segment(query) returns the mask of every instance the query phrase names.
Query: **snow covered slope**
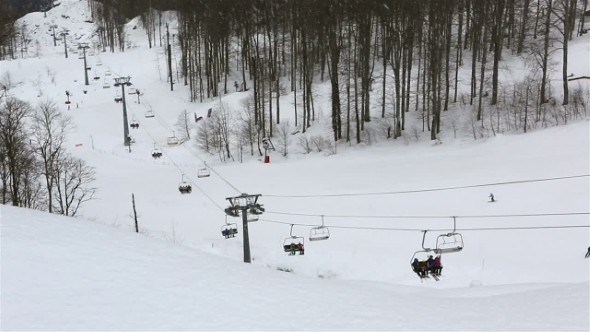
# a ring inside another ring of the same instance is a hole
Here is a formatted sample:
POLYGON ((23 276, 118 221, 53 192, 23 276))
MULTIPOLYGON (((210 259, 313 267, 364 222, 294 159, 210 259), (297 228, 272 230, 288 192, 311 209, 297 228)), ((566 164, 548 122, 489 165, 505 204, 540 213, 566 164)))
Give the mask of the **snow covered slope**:
MULTIPOLYGON (((267 210, 258 223, 249 226, 254 264, 290 270, 300 275, 421 285, 408 266, 414 251, 421 249, 422 230, 429 229, 425 246, 434 247, 437 235, 453 229, 453 216, 458 216, 457 227, 464 231, 465 249, 462 253, 444 256, 446 278, 437 283, 425 283, 425 287, 467 287, 473 282, 488 285, 548 282, 577 282, 590 280, 587 264, 580 264, 581 252, 590 243, 587 229, 473 230, 480 228, 555 226, 566 225, 589 226, 588 215, 551 216, 553 213, 589 212, 590 191, 587 177, 505 186, 485 186, 456 190, 390 195, 366 195, 362 193, 404 191, 588 174, 590 143, 588 122, 552 128, 525 135, 499 135, 493 139, 472 141, 449 140, 434 146, 430 141, 417 138, 374 147, 340 146, 338 154, 327 157, 320 153, 305 155, 292 152, 286 159, 273 152, 270 165, 256 160, 222 163, 217 156, 207 156, 190 142, 177 146, 166 146, 166 140, 173 134, 176 118, 183 109, 202 115, 220 100, 189 103, 186 88, 178 84, 172 93, 161 75, 165 70, 161 47, 149 49, 142 28, 132 30, 137 20, 131 20, 126 29, 129 43, 138 46, 121 53, 101 53, 87 57, 91 78, 89 86, 84 85, 84 63, 77 56, 63 57, 62 46, 53 47, 51 38, 45 34, 35 35, 45 48, 53 49, 55 53, 42 52, 41 57, 0 62, 1 76, 10 73, 13 82, 21 82, 9 92, 33 104, 46 99, 56 100, 62 109, 74 118, 76 129, 69 137, 68 148, 97 169, 98 198, 82 207, 84 215, 107 224, 131 226, 131 193, 135 194, 141 230, 153 236, 165 238, 236 260, 242 259, 241 237, 225 241, 219 230, 226 220, 223 210, 228 204, 225 198, 243 193, 262 194, 261 202, 267 210), (138 104, 135 95, 127 95, 128 115, 140 124, 139 129, 130 129, 135 142, 130 153, 123 147, 121 105, 113 101, 119 90, 105 83, 120 75, 131 75, 133 85, 144 93, 138 104), (305 257, 288 257, 282 250, 283 241, 290 236, 290 226, 294 223, 293 234, 307 238, 312 226, 321 224, 323 214, 333 236, 326 242, 308 243, 305 257), (177 187, 184 173, 195 189, 192 195, 179 195, 177 187), (213 168, 211 178, 197 179, 196 173, 203 161, 213 168), (163 159, 153 160, 150 153, 154 145, 163 147, 163 159), (525 255, 531 255, 525 273, 519 273, 525 255), (64 103, 66 90, 71 93, 72 104, 70 110, 64 103), (491 205, 486 202, 491 191, 500 202, 491 205), (324 197, 317 195, 355 193, 361 195, 324 197), (143 116, 148 109, 156 111, 154 119, 143 116), (518 217, 523 214, 550 214, 546 216, 518 217), (489 218, 498 214, 511 217, 489 218)), ((85 1, 63 1, 61 5, 48 12, 46 18, 40 13, 32 13, 23 18, 31 27, 54 23, 70 30, 72 40, 92 41, 93 24, 85 23, 87 6, 85 1)), ((575 58, 587 51, 588 40, 584 37, 571 44, 570 55, 575 58)), ((248 94, 231 92, 221 100, 236 107, 248 94)), ((320 124, 311 129, 320 134, 323 130, 320 124)))
POLYGON ((6 206, 1 206, 1 325, 3 330, 123 330, 127 331, 184 330, 394 330, 477 330, 510 331, 521 330, 588 331, 589 283, 557 283, 479 287, 442 291, 375 283, 336 281, 307 278, 240 263, 95 223, 6 206))
MULTIPOLYGON (((123 53, 99 53, 88 56, 90 86, 84 86, 84 66, 76 54, 65 60, 61 43, 56 48, 45 31, 51 23, 70 29, 68 43, 92 40, 92 24, 85 23, 86 1, 64 1, 44 18, 39 12, 24 17, 30 26, 45 27, 38 34, 39 56, 29 47, 29 58, 0 63, 0 78, 9 73, 14 84, 10 94, 33 103, 53 98, 75 120, 76 128, 69 137, 67 149, 96 167, 98 195, 83 207, 83 215, 102 223, 118 225, 120 229, 2 206, 2 329, 152 330, 161 329, 254 329, 511 330, 588 330, 590 266, 583 256, 590 241, 589 201, 590 127, 587 121, 521 135, 507 134, 484 140, 451 139, 453 131, 437 145, 409 133, 403 140, 367 147, 341 145, 337 155, 299 154, 295 135, 287 159, 273 152, 270 165, 253 158, 225 163, 198 150, 192 142, 170 147, 165 144, 182 109, 202 116, 220 100, 189 103, 186 88, 178 84, 171 93, 165 79, 164 59, 161 48, 147 49, 145 33, 131 21, 126 30, 131 47, 123 53), (221 236, 226 198, 244 192, 260 195, 267 212, 250 229, 253 265, 242 264, 242 238, 226 240, 221 236), (443 256, 444 275, 439 282, 420 282, 408 265, 414 252, 421 249, 422 230, 428 230, 425 246, 434 247, 437 236, 453 229, 453 215, 465 240, 463 252, 443 256), (119 89, 104 84, 126 74, 144 96, 127 95, 129 116, 141 125, 130 131, 136 142, 129 153, 123 146, 121 104, 113 101, 119 89), (292 234, 308 238, 311 228, 320 225, 322 215, 332 234, 328 241, 307 243, 305 256, 287 256, 282 249, 283 241, 292 234), (140 230, 149 236, 165 238, 167 243, 131 233, 131 193, 135 193, 140 230), (194 188, 192 195, 180 195, 177 187, 183 173, 194 188), (205 160, 212 170, 211 178, 198 179, 196 175, 205 160), (156 161, 149 156, 154 145, 162 148, 164 156, 156 161), (491 185, 440 191, 430 189, 487 184, 491 185), (581 177, 542 182, 525 180, 577 176, 581 177), (71 109, 64 104, 66 89, 71 93, 71 109), (489 193, 495 194, 498 203, 487 203, 489 193), (155 118, 145 118, 145 110, 155 110, 155 118), (524 181, 510 185, 492 185, 498 182, 524 181)), ((579 74, 590 44, 585 36, 571 43, 570 54, 579 74)), ((220 98, 237 111, 247 93, 231 93, 220 98)), ((287 95, 281 108, 287 120, 292 106, 287 95)), ((320 121, 309 133, 326 134, 320 121)))

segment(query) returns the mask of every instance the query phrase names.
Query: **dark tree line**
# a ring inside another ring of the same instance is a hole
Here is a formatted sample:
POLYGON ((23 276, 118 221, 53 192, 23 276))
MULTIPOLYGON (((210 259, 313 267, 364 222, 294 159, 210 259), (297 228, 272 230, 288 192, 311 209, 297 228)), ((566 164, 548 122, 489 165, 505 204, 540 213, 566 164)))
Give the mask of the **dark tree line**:
POLYGON ((587 0, 506 0, 488 1, 466 0, 406 0, 390 1, 368 0, 279 0, 257 1, 249 0, 198 1, 178 0, 179 46, 182 52, 181 65, 184 84, 189 86, 193 102, 228 93, 228 80, 238 77, 240 89, 252 88, 252 116, 260 136, 273 136, 275 125, 280 123, 279 95, 282 89, 294 92, 295 123, 304 132, 318 117, 315 104, 314 85, 317 81, 329 81, 331 88, 331 123, 334 140, 362 142, 366 124, 372 121, 371 105, 380 104, 380 118, 391 117, 392 123, 387 129, 387 137, 398 138, 406 128, 406 115, 413 109, 421 113, 424 131, 430 131, 431 140, 436 140, 441 128, 442 114, 458 104, 473 110, 475 118, 472 123, 473 131, 477 122, 493 131, 503 128, 528 128, 534 121, 545 124, 548 117, 561 118, 564 122, 586 110, 587 98, 576 93, 575 107, 555 111, 556 97, 564 107, 569 104, 572 96, 568 87, 567 46, 570 39, 584 33, 582 13, 587 9, 587 0), (526 79, 517 83, 501 81, 501 60, 516 55, 524 61, 537 63, 529 71, 526 79), (564 49, 562 97, 549 89, 548 78, 551 69, 550 52, 557 47, 564 49), (379 65, 383 73, 376 77, 375 67, 379 65), (470 90, 461 92, 460 82, 470 90), (471 76, 460 77, 461 70, 471 76))
POLYGON ((0 0, 0 60, 14 59, 18 54, 22 54, 26 49, 28 42, 28 28, 24 25, 16 25, 17 19, 31 12, 42 11, 47 11, 53 7, 53 0, 0 0))
POLYGON ((51 8, 54 1, 52 0, 2 0, 0 3, 0 10, 5 13, 15 18, 19 18, 28 13, 48 10, 51 8))
MULTIPOLYGON (((553 123, 562 123, 583 115, 588 109, 588 96, 566 80, 574 69, 568 68, 567 58, 569 41, 585 32, 583 12, 587 10, 588 0, 504 0, 490 1, 468 0, 218 0, 178 0, 174 1, 148 0, 121 1, 103 0, 88 2, 104 50, 125 50, 124 26, 130 16, 139 14, 151 48, 171 45, 179 50, 179 58, 174 60, 179 82, 189 87, 192 102, 218 97, 236 89, 251 92, 240 116, 220 121, 235 127, 234 120, 241 123, 230 131, 236 140, 222 145, 249 146, 251 153, 262 153, 260 146, 263 137, 274 137, 284 112, 279 97, 291 93, 296 128, 303 133, 321 117, 329 116, 332 133, 331 141, 370 143, 376 134, 395 139, 406 133, 414 136, 416 131, 429 132, 431 140, 437 140, 444 122, 455 131, 467 131, 477 139, 483 131, 496 133, 507 130, 528 129, 553 123), (502 63, 506 58, 514 58, 529 67, 519 80, 503 80, 502 63), (329 83, 329 113, 325 115, 317 87, 322 82, 329 83), (172 32, 160 10, 173 9, 177 12, 177 24, 172 32), (556 91, 549 82, 550 73, 560 70, 563 77, 562 91, 556 91), (458 124, 453 117, 444 115, 451 109, 466 111, 468 123, 458 124), (563 49, 562 68, 552 62, 551 53, 563 49), (421 127, 407 128, 408 117, 421 119, 421 127)), ((171 52, 166 50, 167 63, 172 64, 171 52)), ((231 151, 223 147, 225 158, 231 158, 231 151)), ((172 88, 172 70, 168 70, 172 88)))

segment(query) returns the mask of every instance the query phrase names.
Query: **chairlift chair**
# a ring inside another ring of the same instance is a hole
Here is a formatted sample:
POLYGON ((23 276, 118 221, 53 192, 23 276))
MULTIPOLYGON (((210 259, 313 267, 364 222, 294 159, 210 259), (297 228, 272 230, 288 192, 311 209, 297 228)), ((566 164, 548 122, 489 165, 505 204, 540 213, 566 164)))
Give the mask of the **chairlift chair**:
POLYGON ((304 255, 304 237, 298 236, 293 235, 292 231, 294 225, 291 225, 290 236, 284 240, 283 245, 284 252, 290 253, 288 254, 291 255, 295 255, 296 252, 299 252, 300 255, 304 255))
POLYGON ((192 187, 189 183, 184 180, 185 175, 183 173, 182 176, 182 180, 179 184, 179 187, 178 187, 181 194, 190 194, 192 191, 192 187))
POLYGON ((421 282, 431 277, 435 280, 439 282, 440 272, 432 266, 430 267, 428 266, 427 261, 432 255, 430 252, 419 251, 414 254, 410 263, 413 272, 417 274, 421 280, 421 282), (418 259, 418 264, 415 269, 413 263, 414 259, 418 259))
POLYGON ((106 89, 111 87, 111 84, 107 81, 106 77, 103 84, 103 88, 106 89))
POLYGON ((138 129, 139 127, 139 123, 134 119, 133 119, 130 124, 130 127, 133 129, 138 129))
POLYGON ((259 216, 257 214, 253 214, 247 213, 247 222, 257 222, 259 220, 259 216))
POLYGON ((84 59, 84 57, 83 53, 79 53, 78 55, 78 59, 84 59))
POLYGON ((464 246, 463 238, 461 234, 456 232, 456 217, 453 217, 454 228, 452 232, 446 234, 442 234, 437 237, 436 246, 433 250, 436 254, 440 254, 455 253, 462 251, 464 246))
POLYGON ((99 80, 100 78, 100 77, 96 71, 95 69, 93 80, 94 79, 95 80, 99 80))
POLYGON ((167 138, 167 143, 169 146, 178 145, 179 143, 179 141, 177 137, 176 137, 174 132, 173 131, 173 136, 167 138))
POLYGON ((128 91, 128 95, 132 95, 137 94, 137 89, 135 88, 129 88, 128 91))
POLYGON ((156 147, 156 143, 154 143, 154 147, 152 151, 151 152, 151 156, 155 159, 161 158, 162 156, 162 150, 160 148, 156 147))
POLYGON ((310 230, 310 234, 309 239, 311 241, 319 241, 326 240, 330 238, 330 233, 328 228, 324 226, 324 218, 322 215, 322 225, 318 227, 315 227, 310 230))
POLYGON ((225 239, 235 238, 235 236, 238 232, 238 228, 236 223, 227 223, 221 227, 221 232, 225 239))
POLYGON ((210 176, 210 172, 206 165, 206 163, 205 162, 202 168, 198 169, 197 174, 198 178, 203 178, 208 177, 210 176))
POLYGON ((107 76, 111 76, 112 74, 110 70, 110 67, 109 69, 105 71, 104 75, 107 76))
POLYGON ((123 98, 121 96, 118 89, 117 91, 116 89, 116 96, 114 97, 114 101, 117 103, 122 102, 123 98))
POLYGON ((99 58, 96 62, 96 66, 102 66, 102 63, 100 59, 99 58))
MULTIPOLYGON (((424 246, 427 230, 424 230, 423 233, 422 246, 422 250, 419 250, 414 253, 410 261, 410 265, 412 269, 413 272, 417 273, 421 280, 427 278, 431 275, 429 271, 425 270, 419 270, 421 274, 419 274, 419 272, 415 270, 413 265, 414 259, 418 259, 418 257, 420 257, 419 262, 423 262, 425 258, 427 259, 429 255, 429 253, 435 251, 432 249, 424 246)), ((434 280, 438 280, 438 276, 433 276, 434 280)))
POLYGON ((154 111, 151 108, 149 111, 148 109, 145 113, 145 118, 153 118, 155 115, 154 111))
POLYGON ((162 156, 162 152, 160 148, 154 148, 151 152, 151 156, 155 159, 161 158, 162 156))
POLYGON ((433 251, 437 254, 457 253, 463 250, 463 239, 461 233, 450 233, 446 234, 442 234, 437 237, 437 247, 433 251))

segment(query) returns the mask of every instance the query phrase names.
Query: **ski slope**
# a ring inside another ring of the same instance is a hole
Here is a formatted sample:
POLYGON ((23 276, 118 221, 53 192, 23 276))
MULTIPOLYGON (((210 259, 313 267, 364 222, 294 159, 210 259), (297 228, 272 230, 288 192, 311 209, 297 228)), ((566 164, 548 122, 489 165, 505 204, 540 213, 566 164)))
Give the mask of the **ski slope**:
MULTIPOLYGON (((46 22, 69 28, 70 41, 92 41, 92 24, 85 23, 87 4, 81 1, 65 1, 44 15, 36 12, 23 18, 32 26, 39 25, 40 56, 0 63, 0 78, 7 72, 17 84, 9 93, 34 104, 49 97, 74 118, 76 128, 69 137, 67 149, 96 167, 98 194, 82 208, 84 217, 95 221, 73 220, 2 206, 2 329, 153 330, 161 329, 368 330, 589 330, 590 317, 590 263, 582 257, 590 242, 588 214, 562 214, 590 212, 590 183, 588 177, 433 191, 429 189, 584 175, 590 172, 590 123, 585 121, 523 134, 507 134, 484 140, 452 139, 451 129, 437 146, 424 138, 370 146, 339 146, 338 155, 299 154, 295 135, 287 159, 274 152, 268 165, 255 158, 225 163, 198 150, 192 141, 171 148, 165 144, 182 109, 202 116, 220 100, 189 103, 187 90, 179 83, 171 93, 165 79, 164 57, 161 48, 148 49, 144 31, 132 20, 126 29, 131 47, 123 53, 102 53, 88 57, 90 85, 85 87, 82 61, 74 54, 65 60, 61 43, 54 48, 52 38, 45 33, 46 22), (249 224, 253 264, 243 265, 241 229, 237 237, 226 241, 221 234, 228 198, 243 193, 260 194, 266 211, 258 222, 249 224), (443 276, 439 282, 428 279, 423 284, 410 268, 411 255, 422 249, 422 230, 428 230, 425 246, 434 247, 438 235, 452 231, 454 215, 465 242, 463 252, 443 256, 443 276), (127 75, 144 96, 126 95, 129 117, 141 125, 129 131, 135 140, 130 153, 123 147, 122 106, 113 101, 118 89, 102 87, 114 77, 127 75), (281 248, 293 225, 293 234, 307 239, 312 227, 322 225, 322 214, 332 236, 328 241, 307 243, 305 256, 288 256, 281 248), (131 194, 135 195, 142 237, 133 233, 131 194), (192 195, 180 195, 177 188, 183 173, 193 185, 192 195), (205 161, 211 168, 211 177, 198 180, 196 173, 205 161), (149 156, 154 144, 162 148, 164 157, 156 161, 149 156), (70 110, 64 103, 66 89, 72 93, 70 110), (155 112, 155 118, 144 118, 149 108, 155 112), (491 192, 499 202, 487 203, 491 192), (53 83, 47 69, 56 72, 53 83)), ((570 43, 570 54, 578 75, 590 75, 581 59, 587 59, 589 40, 581 38, 570 43)), ((232 92, 220 98, 237 112, 247 93, 232 92)), ((289 120, 290 98, 282 99, 282 114, 289 120)), ((312 135, 325 133, 322 122, 309 129, 312 135)))
POLYGON ((357 330, 459 330, 522 331, 526 330, 581 331, 588 329, 588 283, 544 283, 441 290, 354 281, 333 281, 308 278, 243 264, 206 253, 94 223, 11 207, 2 206, 1 232, 2 265, 1 320, 2 330, 123 330, 127 331, 182 330, 295 330, 302 331, 335 330, 342 331, 357 330))

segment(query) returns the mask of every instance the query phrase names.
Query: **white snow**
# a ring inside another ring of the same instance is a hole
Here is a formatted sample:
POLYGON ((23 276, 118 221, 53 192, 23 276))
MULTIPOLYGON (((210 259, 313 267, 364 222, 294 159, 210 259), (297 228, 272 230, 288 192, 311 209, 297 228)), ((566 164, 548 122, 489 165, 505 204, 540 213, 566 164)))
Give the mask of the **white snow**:
POLYGON ((388 284, 314 279, 248 265, 173 244, 118 230, 109 226, 22 209, 2 206, 1 226, 2 330, 115 330, 134 331, 177 330, 414 330, 488 330, 492 331, 539 330, 588 330, 588 282, 552 283, 437 290, 388 284))
MULTIPOLYGON (((6 72, 19 84, 10 93, 31 103, 54 98, 78 125, 69 138, 68 149, 97 169, 98 198, 83 205, 83 216, 96 222, 1 206, 1 325, 3 330, 507 330, 590 330, 590 261, 582 258, 590 242, 589 228, 476 230, 468 229, 561 226, 590 226, 589 215, 520 217, 515 215, 590 212, 590 186, 589 177, 407 194, 313 197, 324 194, 394 192, 589 174, 590 170, 590 123, 585 121, 523 134, 504 134, 485 140, 454 139, 449 128, 440 145, 433 146, 426 138, 401 140, 360 147, 340 145, 338 155, 298 154, 294 135, 292 152, 287 159, 273 152, 270 165, 251 157, 243 162, 222 162, 199 151, 191 141, 176 147, 165 146, 179 112, 185 109, 203 116, 218 100, 190 103, 186 87, 178 83, 170 93, 165 77, 164 57, 161 48, 148 49, 144 31, 132 19, 127 28, 130 50, 89 56, 90 86, 84 86, 83 66, 76 54, 65 60, 61 43, 54 49, 52 38, 45 34, 46 22, 69 28, 73 39, 90 40, 92 25, 85 22, 87 2, 64 0, 44 18, 42 13, 29 14, 23 19, 31 26, 45 27, 34 36, 41 46, 39 58, 30 46, 31 58, 0 62, 0 79, 6 72), (466 243, 463 252, 443 256, 443 278, 422 283, 408 266, 413 253, 421 249, 422 230, 427 229, 426 246, 433 247, 437 236, 453 229, 453 215, 466 243), (259 194, 266 211, 258 222, 249 224, 253 264, 242 264, 241 224, 237 238, 225 241, 220 230, 225 221, 226 198, 244 193, 259 194), (135 88, 145 93, 137 105, 135 96, 126 96, 129 115, 140 123, 140 128, 129 130, 136 141, 130 154, 122 145, 122 106, 114 102, 116 88, 103 89, 104 73, 110 69, 113 77, 130 75, 135 88), (332 235, 328 241, 306 243, 306 255, 289 257, 281 247, 293 224, 293 233, 308 238, 311 225, 321 225, 321 214, 332 235), (141 235, 132 233, 131 193, 135 193, 141 235), (192 195, 180 195, 177 188, 183 173, 194 184, 192 195), (197 171, 204 160, 212 169, 211 178, 197 179, 197 171), (156 162, 149 156, 155 141, 165 156, 156 162), (73 93, 71 110, 65 106, 65 89, 73 93), (146 119, 143 114, 151 107, 157 117, 146 119), (51 82, 46 68, 56 71, 56 82, 51 82), (498 203, 487 203, 489 193, 494 193, 498 203), (102 79, 91 80, 95 69, 102 79), (509 217, 487 218, 496 215, 514 215, 509 217)), ((570 43, 570 57, 583 77, 590 41, 585 36, 570 43)), ((221 98, 238 112, 240 102, 248 93, 230 93, 221 98)), ((282 99, 282 114, 293 123, 291 96, 282 99)), ((310 134, 326 134, 321 121, 310 128, 310 134)), ((560 80, 551 81, 559 89, 560 80)))

